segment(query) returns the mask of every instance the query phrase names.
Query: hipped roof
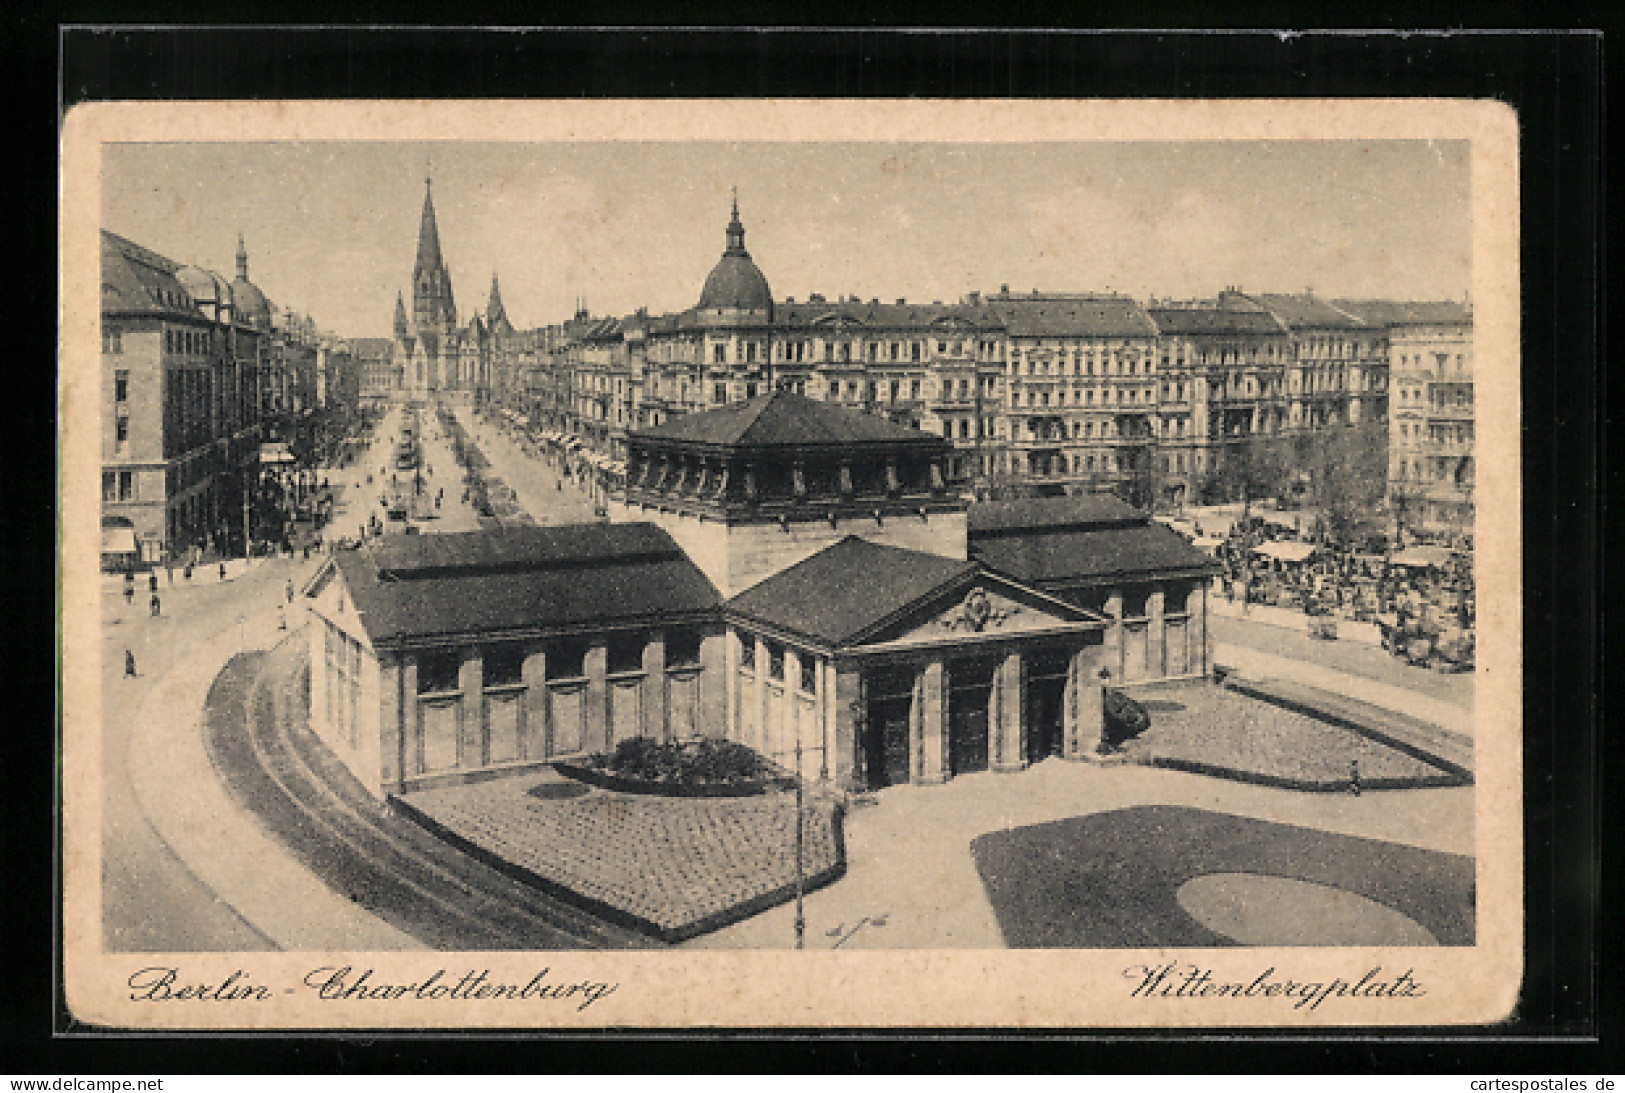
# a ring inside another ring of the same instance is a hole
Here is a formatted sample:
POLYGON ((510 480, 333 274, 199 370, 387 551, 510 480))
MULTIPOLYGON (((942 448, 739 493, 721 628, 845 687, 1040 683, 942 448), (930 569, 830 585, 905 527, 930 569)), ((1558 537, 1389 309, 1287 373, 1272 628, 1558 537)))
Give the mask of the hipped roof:
POLYGON ((727 603, 728 614, 812 639, 831 648, 851 644, 927 596, 948 589, 970 578, 980 567, 973 563, 871 542, 852 535, 740 593, 727 603))
POLYGON ((394 538, 375 549, 340 553, 333 557, 373 643, 391 644, 470 636, 603 629, 715 612, 722 602, 714 586, 664 531, 650 524, 593 524, 394 538))
POLYGON ((822 447, 834 448, 851 445, 895 445, 943 447, 942 438, 896 424, 879 417, 813 400, 784 389, 770 394, 697 413, 679 416, 651 428, 631 432, 630 440, 673 441, 708 447, 755 449, 822 447))

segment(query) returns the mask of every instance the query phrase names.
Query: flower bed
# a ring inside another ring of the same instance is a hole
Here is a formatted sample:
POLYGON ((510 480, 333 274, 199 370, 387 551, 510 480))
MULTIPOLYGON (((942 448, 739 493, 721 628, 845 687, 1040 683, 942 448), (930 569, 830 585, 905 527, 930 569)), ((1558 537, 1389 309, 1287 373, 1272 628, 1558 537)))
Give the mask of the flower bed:
POLYGON ((794 781, 756 752, 742 744, 706 738, 675 742, 660 742, 642 736, 620 741, 613 753, 592 755, 581 764, 560 762, 554 768, 570 778, 619 792, 681 797, 744 797, 794 787, 794 781))

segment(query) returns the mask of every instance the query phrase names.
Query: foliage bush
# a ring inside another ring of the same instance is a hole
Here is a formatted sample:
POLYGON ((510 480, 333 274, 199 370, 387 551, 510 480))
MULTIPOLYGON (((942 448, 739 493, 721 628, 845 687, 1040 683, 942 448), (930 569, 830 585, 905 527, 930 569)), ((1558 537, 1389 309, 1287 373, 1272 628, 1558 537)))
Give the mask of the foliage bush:
POLYGON ((1105 740, 1109 746, 1116 747, 1144 732, 1150 725, 1149 713, 1141 703, 1114 689, 1107 688, 1104 693, 1105 740))
POLYGON ((667 743, 644 737, 634 737, 619 742, 612 754, 592 756, 592 766, 617 776, 654 782, 688 785, 713 784, 734 784, 759 781, 779 775, 756 751, 736 742, 706 738, 667 743))

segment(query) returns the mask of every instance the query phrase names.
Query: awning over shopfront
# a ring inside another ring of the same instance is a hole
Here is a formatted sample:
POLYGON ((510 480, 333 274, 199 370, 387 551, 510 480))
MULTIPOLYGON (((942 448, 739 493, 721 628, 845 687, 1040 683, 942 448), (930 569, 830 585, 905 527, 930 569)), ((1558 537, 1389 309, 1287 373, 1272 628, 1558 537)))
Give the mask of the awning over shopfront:
POLYGON ((260 445, 258 454, 259 462, 263 465, 276 465, 293 463, 297 462, 296 458, 291 452, 286 442, 277 441, 260 445))
POLYGON ((1391 565, 1409 568, 1446 568, 1451 564, 1455 556, 1454 552, 1444 547, 1428 545, 1416 545, 1395 553, 1388 559, 1391 565))
POLYGON ((1262 556, 1288 564, 1298 564, 1306 561, 1317 553, 1318 548, 1314 544, 1292 541, 1283 541, 1279 542, 1264 542, 1253 548, 1253 553, 1262 556))
POLYGON ((105 525, 101 528, 102 554, 136 554, 138 550, 133 526, 105 525))

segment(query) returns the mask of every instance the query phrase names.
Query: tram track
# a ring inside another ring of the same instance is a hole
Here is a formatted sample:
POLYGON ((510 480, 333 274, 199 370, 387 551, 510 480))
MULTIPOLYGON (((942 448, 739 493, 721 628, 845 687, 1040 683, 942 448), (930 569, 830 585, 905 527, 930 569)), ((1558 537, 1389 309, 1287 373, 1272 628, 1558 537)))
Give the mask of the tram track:
POLYGON ((340 793, 331 783, 337 773, 308 752, 320 746, 313 741, 300 749, 289 703, 299 664, 296 645, 286 643, 250 661, 234 661, 217 685, 236 685, 238 702, 224 701, 224 716, 216 716, 211 702, 210 755, 239 801, 254 811, 292 852, 337 892, 435 948, 482 950, 605 948, 646 945, 644 940, 551 899, 467 857, 371 799, 357 783, 352 794, 340 793))

